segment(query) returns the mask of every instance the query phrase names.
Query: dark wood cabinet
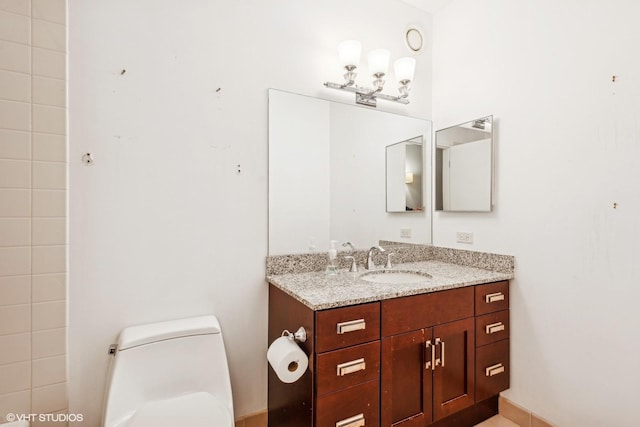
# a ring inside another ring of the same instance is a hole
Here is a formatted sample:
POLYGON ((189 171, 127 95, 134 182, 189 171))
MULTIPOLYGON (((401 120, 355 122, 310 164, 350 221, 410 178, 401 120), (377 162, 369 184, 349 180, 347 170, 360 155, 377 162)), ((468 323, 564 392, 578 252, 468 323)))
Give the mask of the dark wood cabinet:
POLYGON ((400 426, 426 426, 474 404, 474 369, 475 333, 473 287, 386 301, 382 302, 382 319, 383 331, 394 332, 403 330, 407 324, 414 326, 422 323, 423 329, 392 335, 382 339, 381 376, 382 397, 381 404, 381 419, 383 427, 400 426))
POLYGON ((274 286, 270 286, 269 327, 269 343, 279 337, 283 330, 294 330, 303 325, 308 333, 307 342, 299 344, 309 357, 309 369, 298 382, 284 385, 269 367, 269 427, 450 427, 470 427, 497 413, 497 394, 509 387, 509 334, 508 281, 471 286, 332 309, 314 311, 274 286))

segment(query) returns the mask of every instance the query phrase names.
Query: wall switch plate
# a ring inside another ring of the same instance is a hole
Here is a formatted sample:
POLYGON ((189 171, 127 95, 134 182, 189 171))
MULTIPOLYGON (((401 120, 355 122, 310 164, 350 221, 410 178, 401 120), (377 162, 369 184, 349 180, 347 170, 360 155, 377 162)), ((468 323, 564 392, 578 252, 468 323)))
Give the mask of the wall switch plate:
POLYGON ((411 238, 412 232, 411 228, 401 228, 400 231, 400 237, 403 238, 411 238))
POLYGON ((459 243, 465 243, 472 244, 473 242, 473 233, 471 232, 457 232, 456 235, 456 241, 459 243))

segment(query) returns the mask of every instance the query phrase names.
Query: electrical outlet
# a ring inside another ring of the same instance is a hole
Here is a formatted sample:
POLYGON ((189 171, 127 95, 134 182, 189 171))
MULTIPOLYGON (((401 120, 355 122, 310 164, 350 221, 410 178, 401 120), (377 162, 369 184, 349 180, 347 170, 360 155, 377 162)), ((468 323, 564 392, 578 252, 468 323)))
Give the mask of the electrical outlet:
POLYGON ((465 243, 472 244, 473 242, 473 233, 471 232, 457 232, 456 235, 456 241, 460 243, 465 243))
POLYGON ((400 231, 400 237, 403 238, 411 238, 412 232, 411 228, 401 228, 400 231))

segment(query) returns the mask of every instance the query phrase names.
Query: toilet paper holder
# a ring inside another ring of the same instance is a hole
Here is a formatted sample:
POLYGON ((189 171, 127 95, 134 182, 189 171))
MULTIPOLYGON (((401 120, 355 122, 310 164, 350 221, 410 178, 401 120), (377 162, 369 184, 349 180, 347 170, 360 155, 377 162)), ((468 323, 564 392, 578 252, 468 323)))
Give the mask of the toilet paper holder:
POLYGON ((286 329, 282 332, 281 336, 287 336, 290 340, 295 341, 302 342, 306 342, 307 336, 306 329, 305 331, 304 327, 300 326, 296 332, 292 333, 286 329))

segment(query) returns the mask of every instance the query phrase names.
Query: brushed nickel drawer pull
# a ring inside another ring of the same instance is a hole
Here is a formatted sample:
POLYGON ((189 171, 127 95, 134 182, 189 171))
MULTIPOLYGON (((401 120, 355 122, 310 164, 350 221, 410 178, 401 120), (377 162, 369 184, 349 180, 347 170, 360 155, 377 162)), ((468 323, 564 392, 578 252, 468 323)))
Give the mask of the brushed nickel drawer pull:
POLYGON ((335 427, 364 427, 365 425, 365 418, 363 413, 362 413, 355 416, 339 421, 335 423, 335 427))
POLYGON ((487 303, 491 303, 505 300, 505 296, 502 292, 499 292, 495 293, 489 294, 485 296, 485 302, 487 303))
POLYGON ((358 319, 354 320, 345 322, 341 322, 337 324, 337 334, 342 334, 355 331, 362 330, 366 329, 366 324, 365 319, 358 319))
POLYGON ((435 359, 435 362, 434 367, 440 365, 441 367, 445 367, 445 342, 440 339, 441 338, 436 338, 435 342, 435 346, 436 346, 440 345, 441 347, 440 358, 435 359))
POLYGON ((337 376, 342 376, 360 371, 366 369, 366 363, 364 358, 359 359, 343 363, 337 365, 337 376))
POLYGON ((431 348, 431 358, 425 357, 426 361, 425 364, 425 368, 426 370, 430 369, 434 370, 433 369, 435 362, 435 347, 432 343, 430 339, 425 342, 425 348, 427 351, 431 348))
POLYGON ((506 330, 505 329, 505 325, 501 322, 497 322, 492 324, 486 325, 485 330, 486 330, 486 334, 491 334, 506 330))
POLYGON ((489 377, 505 372, 505 367, 501 364, 503 363, 498 363, 498 364, 487 367, 485 371, 486 376, 489 377))

